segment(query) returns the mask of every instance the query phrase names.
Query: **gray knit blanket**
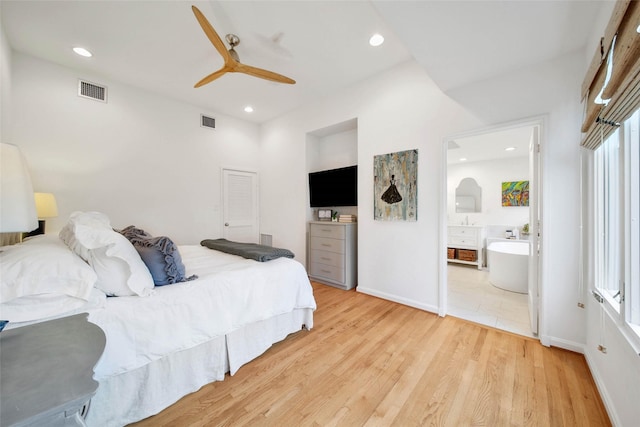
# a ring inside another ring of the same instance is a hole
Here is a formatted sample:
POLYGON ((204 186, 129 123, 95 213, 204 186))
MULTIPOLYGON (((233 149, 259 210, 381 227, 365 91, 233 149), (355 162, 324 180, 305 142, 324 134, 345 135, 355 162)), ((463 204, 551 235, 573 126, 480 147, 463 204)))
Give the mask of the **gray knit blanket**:
POLYGON ((240 256, 248 259, 252 259, 260 262, 264 262, 283 257, 290 258, 294 258, 294 254, 290 250, 251 243, 244 243, 231 241, 224 239, 206 239, 201 241, 201 245, 212 249, 231 254, 240 256))

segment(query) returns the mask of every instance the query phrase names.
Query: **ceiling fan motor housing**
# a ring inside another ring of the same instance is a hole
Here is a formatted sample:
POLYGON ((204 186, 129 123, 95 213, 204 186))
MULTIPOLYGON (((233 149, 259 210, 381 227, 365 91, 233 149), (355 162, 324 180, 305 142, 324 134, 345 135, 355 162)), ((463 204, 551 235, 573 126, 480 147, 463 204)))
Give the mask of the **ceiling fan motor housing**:
POLYGON ((228 44, 233 48, 241 43, 239 37, 234 34, 227 34, 225 37, 228 44))
POLYGON ((235 46, 239 45, 240 41, 239 37, 234 34, 226 34, 225 38, 227 42, 231 47, 228 51, 230 55, 235 61, 240 62, 239 56, 235 50, 235 46))

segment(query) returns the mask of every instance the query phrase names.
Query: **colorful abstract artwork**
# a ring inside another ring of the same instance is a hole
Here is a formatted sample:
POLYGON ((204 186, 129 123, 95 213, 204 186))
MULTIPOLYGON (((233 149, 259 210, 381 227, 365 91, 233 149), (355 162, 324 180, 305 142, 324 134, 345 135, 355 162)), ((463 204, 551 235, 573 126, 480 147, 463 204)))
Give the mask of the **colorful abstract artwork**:
POLYGON ((417 175, 418 149, 404 151, 374 156, 374 220, 387 221, 417 221, 417 175))
POLYGON ((502 182, 502 207, 521 206, 529 206, 529 181, 512 181, 510 182, 502 182))

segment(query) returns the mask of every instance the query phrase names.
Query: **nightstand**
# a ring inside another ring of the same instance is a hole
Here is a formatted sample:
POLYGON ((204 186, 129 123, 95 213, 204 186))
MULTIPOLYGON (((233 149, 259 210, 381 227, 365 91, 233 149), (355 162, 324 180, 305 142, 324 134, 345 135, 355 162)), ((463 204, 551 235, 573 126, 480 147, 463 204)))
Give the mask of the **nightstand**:
POLYGON ((105 334, 98 326, 88 322, 88 313, 75 315, 3 331, 0 336, 0 423, 3 427, 14 426, 85 426, 84 418, 89 408, 89 403, 99 385, 93 378, 93 369, 103 352, 106 341, 105 334))

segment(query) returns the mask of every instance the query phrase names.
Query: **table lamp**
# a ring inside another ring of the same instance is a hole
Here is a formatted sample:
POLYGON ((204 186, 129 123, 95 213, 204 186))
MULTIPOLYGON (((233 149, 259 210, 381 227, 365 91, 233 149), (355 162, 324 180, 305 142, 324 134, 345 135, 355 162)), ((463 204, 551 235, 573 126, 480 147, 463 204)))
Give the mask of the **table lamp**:
POLYGON ((35 204, 38 218, 38 229, 33 231, 30 235, 43 234, 45 233, 45 219, 50 218, 57 217, 58 215, 56 200, 52 193, 36 193, 34 195, 35 204))

